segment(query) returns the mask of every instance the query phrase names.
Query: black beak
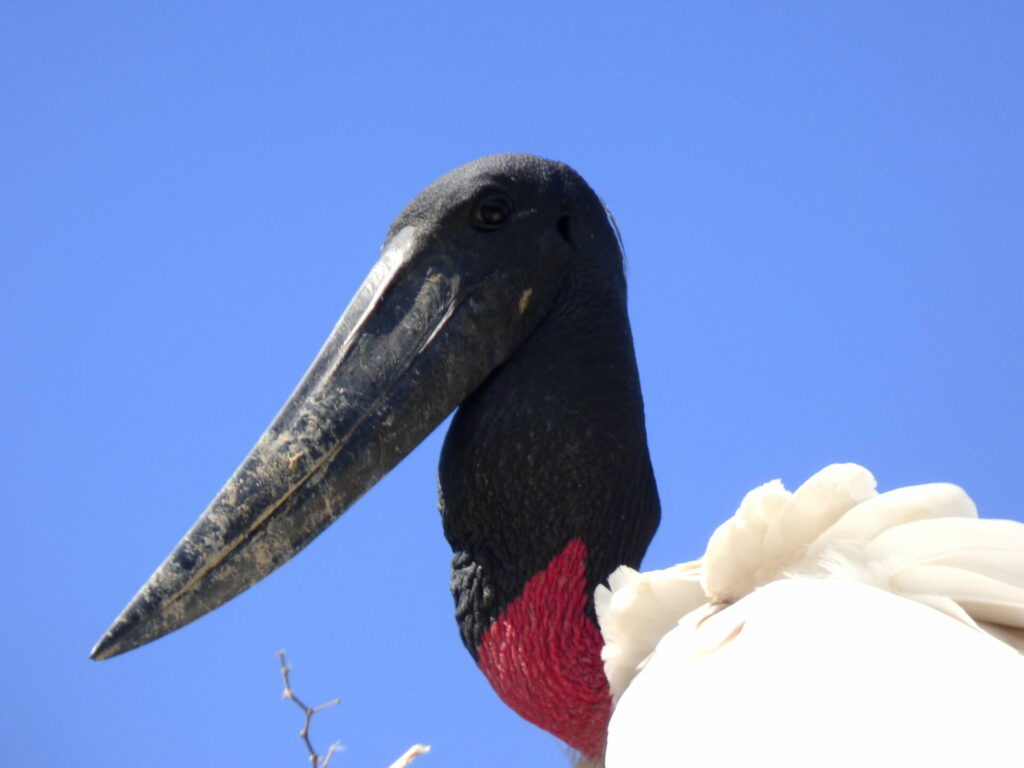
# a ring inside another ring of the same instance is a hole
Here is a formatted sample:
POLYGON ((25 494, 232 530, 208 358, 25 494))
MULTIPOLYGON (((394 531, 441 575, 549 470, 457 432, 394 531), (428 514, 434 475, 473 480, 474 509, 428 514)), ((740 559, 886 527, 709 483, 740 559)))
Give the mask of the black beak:
POLYGON ((472 239, 446 238, 433 227, 412 224, 397 231, 385 245, 381 259, 364 282, 293 395, 212 503, 98 642, 90 657, 103 660, 150 642, 208 613, 269 574, 309 543, 417 445, 495 369, 510 356, 543 315, 556 292, 568 258, 550 252, 535 254, 514 247, 516 258, 474 247, 472 239))

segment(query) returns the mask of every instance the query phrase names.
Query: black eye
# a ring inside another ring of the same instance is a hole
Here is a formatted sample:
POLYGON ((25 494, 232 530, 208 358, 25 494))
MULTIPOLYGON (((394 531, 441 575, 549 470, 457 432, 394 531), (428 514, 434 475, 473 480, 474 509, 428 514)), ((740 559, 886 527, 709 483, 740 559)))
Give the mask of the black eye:
POLYGON ((474 228, 483 231, 491 231, 500 228, 510 219, 514 209, 511 199, 503 193, 491 193, 478 200, 473 210, 471 222, 474 228))

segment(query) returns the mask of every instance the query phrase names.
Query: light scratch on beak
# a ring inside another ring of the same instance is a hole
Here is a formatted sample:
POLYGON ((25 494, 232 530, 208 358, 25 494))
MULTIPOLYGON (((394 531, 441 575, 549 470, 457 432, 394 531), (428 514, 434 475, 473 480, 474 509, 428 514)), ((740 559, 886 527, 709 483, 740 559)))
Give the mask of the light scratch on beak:
POLYGON ((518 305, 519 314, 524 314, 529 304, 532 293, 532 288, 529 288, 524 291, 519 300, 518 305))

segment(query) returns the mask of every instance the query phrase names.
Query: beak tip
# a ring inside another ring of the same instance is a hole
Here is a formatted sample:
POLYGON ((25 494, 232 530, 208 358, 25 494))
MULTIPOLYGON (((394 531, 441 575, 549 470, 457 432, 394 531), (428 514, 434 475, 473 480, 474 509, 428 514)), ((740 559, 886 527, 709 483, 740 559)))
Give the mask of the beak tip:
POLYGON ((159 637, 162 633, 148 633, 144 631, 144 622, 139 621, 138 613, 131 610, 133 606, 129 606, 106 631, 91 650, 89 656, 93 661, 102 661, 124 653, 159 637))
POLYGON ((89 658, 94 661, 101 661, 120 654, 128 649, 123 644, 118 636, 124 633, 115 633, 115 625, 104 634, 94 646, 90 652, 89 658))
POLYGON ((100 639, 91 650, 89 654, 89 658, 94 661, 101 661, 110 657, 109 648, 109 644, 106 637, 100 639))

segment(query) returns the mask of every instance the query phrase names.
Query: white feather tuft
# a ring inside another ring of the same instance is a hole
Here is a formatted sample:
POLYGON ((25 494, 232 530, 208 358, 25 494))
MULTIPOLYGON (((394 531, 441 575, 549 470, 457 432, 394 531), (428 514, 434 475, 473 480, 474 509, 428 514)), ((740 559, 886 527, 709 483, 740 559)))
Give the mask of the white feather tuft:
POLYGON ((614 701, 618 698, 644 664, 662 637, 687 613, 707 601, 699 582, 699 562, 694 562, 641 574, 625 565, 618 568, 608 579, 609 587, 599 586, 595 593, 595 608, 605 642, 601 653, 614 701))
POLYGON ((609 587, 599 587, 595 596, 596 611, 606 644, 602 654, 614 699, 618 698, 649 659, 662 637, 679 625, 679 631, 710 633, 700 626, 724 606, 738 602, 758 589, 775 581, 812 578, 855 582, 905 597, 939 611, 1024 653, 1024 524, 999 520, 978 520, 974 504, 960 487, 939 483, 902 488, 878 495, 873 475, 856 464, 833 464, 818 472, 791 494, 777 479, 756 488, 745 496, 735 514, 712 534, 702 560, 644 574, 623 566, 608 578, 609 587))
POLYGON ((875 478, 865 469, 855 464, 834 464, 826 467, 811 477, 791 495, 777 479, 747 494, 734 516, 715 531, 710 540, 703 559, 706 565, 703 580, 704 591, 716 602, 734 602, 757 587, 779 578, 785 570, 796 563, 810 544, 852 508, 875 495, 875 478))

